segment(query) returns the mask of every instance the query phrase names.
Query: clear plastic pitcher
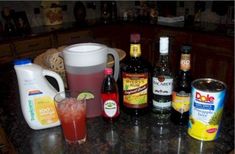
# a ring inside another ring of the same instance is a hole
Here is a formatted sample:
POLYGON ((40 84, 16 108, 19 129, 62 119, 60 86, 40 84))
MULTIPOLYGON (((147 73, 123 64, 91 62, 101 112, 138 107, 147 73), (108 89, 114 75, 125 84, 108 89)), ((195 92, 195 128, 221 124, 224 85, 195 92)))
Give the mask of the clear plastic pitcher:
POLYGON ((94 43, 81 43, 66 47, 63 51, 62 54, 64 60, 65 68, 68 84, 69 89, 77 91, 81 94, 82 93, 87 94, 89 98, 87 101, 87 116, 88 118, 92 117, 96 117, 101 115, 101 89, 102 83, 104 76, 104 69, 105 69, 109 53, 114 57, 114 77, 116 81, 119 73, 119 57, 117 53, 114 49, 108 47, 102 44, 94 43))

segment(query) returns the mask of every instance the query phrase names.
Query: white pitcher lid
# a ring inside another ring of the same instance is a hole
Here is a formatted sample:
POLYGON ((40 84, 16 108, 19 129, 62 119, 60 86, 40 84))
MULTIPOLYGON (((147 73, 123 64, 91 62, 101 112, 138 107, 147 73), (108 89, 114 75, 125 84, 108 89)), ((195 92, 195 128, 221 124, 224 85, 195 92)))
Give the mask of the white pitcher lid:
POLYGON ((71 45, 65 48, 62 53, 63 53, 63 57, 65 65, 70 66, 81 66, 79 67, 88 66, 92 66, 101 64, 107 62, 107 46, 103 45, 104 44, 92 43, 81 43, 77 44, 71 45))

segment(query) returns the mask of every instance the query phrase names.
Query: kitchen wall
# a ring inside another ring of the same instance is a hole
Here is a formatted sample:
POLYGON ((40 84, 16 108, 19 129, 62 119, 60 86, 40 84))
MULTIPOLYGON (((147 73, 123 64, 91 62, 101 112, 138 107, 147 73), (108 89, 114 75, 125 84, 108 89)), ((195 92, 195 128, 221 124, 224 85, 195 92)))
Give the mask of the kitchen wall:
MULTIPOLYGON (((32 28, 33 27, 40 26, 44 24, 43 21, 42 9, 40 9, 40 13, 35 15, 34 10, 36 8, 40 8, 41 2, 42 1, 0 1, 0 10, 5 7, 10 7, 10 8, 15 10, 16 11, 25 11, 27 15, 29 22, 32 28)), ((84 1, 83 4, 85 5, 86 9, 86 19, 95 19, 100 18, 100 1, 84 1), (92 2, 95 4, 96 8, 95 9, 89 8, 88 9, 88 4, 92 2)), ((73 13, 73 8, 76 1, 61 1, 60 3, 61 5, 65 5, 67 9, 63 11, 63 14, 64 22, 68 22, 76 20, 75 19, 73 13)), ((179 15, 184 15, 185 9, 189 8, 189 14, 193 15, 194 13, 194 7, 195 1, 178 1, 177 4, 176 15, 181 16, 179 15)), ((118 15, 119 16, 123 16, 123 12, 132 8, 135 7, 135 1, 117 1, 118 15)), ((206 1, 206 6, 207 10, 211 10, 212 1, 206 1)), ((4 24, 4 20, 0 14, 0 21, 4 24)), ((215 13, 211 15, 213 15, 217 17, 218 18, 222 18, 220 17, 215 15, 215 13)), ((215 20, 214 22, 220 22, 216 20, 215 20)))
MULTIPOLYGON (((27 15, 31 27, 40 26, 44 24, 43 21, 42 8, 41 8, 40 7, 41 3, 40 1, 0 1, 0 10, 5 7, 8 7, 15 10, 16 12, 19 11, 25 11, 27 15), (34 11, 35 8, 40 8, 40 11, 40 13, 39 14, 35 14, 34 11)), ((73 13, 73 11, 74 5, 76 1, 61 1, 60 3, 61 5, 65 5, 67 9, 64 11, 63 12, 63 16, 64 22, 76 21, 75 20, 73 13)), ((86 19, 96 19, 100 17, 100 2, 98 1, 93 1, 95 4, 97 9, 87 8, 87 4, 92 1, 87 1, 82 3, 86 6, 86 19)), ((120 11, 127 9, 134 5, 134 1, 123 1, 117 3, 117 8, 121 8, 123 9, 118 9, 118 13, 119 15, 120 11)), ((2 16, 0 14, 0 22, 1 20, 3 24, 4 22, 4 20, 2 16)))

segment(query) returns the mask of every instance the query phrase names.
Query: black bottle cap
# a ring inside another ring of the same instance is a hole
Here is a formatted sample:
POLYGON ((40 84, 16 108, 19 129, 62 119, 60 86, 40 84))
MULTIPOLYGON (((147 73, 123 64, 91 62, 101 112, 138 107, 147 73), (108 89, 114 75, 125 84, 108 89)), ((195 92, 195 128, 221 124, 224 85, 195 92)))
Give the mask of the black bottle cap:
POLYGON ((181 51, 190 52, 192 48, 190 45, 184 45, 181 47, 181 51))

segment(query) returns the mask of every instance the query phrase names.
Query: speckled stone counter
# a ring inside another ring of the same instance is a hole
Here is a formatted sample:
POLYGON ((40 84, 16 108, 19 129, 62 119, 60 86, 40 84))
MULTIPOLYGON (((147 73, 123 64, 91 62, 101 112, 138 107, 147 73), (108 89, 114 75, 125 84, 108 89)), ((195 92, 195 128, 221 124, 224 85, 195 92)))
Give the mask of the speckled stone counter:
POLYGON ((24 119, 21 111, 17 81, 14 71, 13 70, 9 72, 11 73, 1 74, 1 96, 2 100, 0 104, 0 118, 1 126, 5 129, 6 133, 17 150, 21 154, 52 154, 75 153, 83 153, 81 154, 89 153, 93 154, 108 153, 118 153, 122 154, 134 153, 132 154, 141 153, 171 153, 169 154, 178 153, 182 154, 195 153, 211 153, 220 154, 227 153, 234 148, 234 114, 225 110, 223 116, 221 133, 216 141, 205 142, 194 139, 187 134, 187 127, 179 128, 171 123, 161 126, 157 125, 153 114, 149 113, 139 118, 134 118, 129 116, 124 113, 121 113, 120 119, 113 125, 108 124, 100 117, 87 120, 88 130, 87 142, 83 144, 71 146, 66 144, 63 137, 62 131, 60 126, 43 130, 34 130, 30 129, 24 119))

